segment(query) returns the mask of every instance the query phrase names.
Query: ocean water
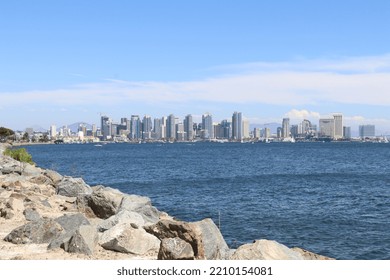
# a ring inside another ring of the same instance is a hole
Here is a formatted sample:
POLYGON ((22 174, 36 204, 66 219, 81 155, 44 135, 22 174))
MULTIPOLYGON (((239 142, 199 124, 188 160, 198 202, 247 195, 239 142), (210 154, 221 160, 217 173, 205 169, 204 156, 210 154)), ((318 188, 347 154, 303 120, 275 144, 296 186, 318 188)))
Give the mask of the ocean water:
POLYGON ((269 144, 213 143, 195 143, 155 144, 108 144, 98 148, 92 144, 74 145, 39 145, 26 147, 39 167, 52 169, 66 175, 82 177, 89 185, 101 184, 119 189, 126 193, 149 196, 157 208, 185 221, 194 221, 210 217, 218 225, 229 246, 233 248, 256 239, 268 239, 275 240, 290 247, 297 246, 321 254, 339 259, 390 259, 390 145, 369 143, 273 143, 269 144))

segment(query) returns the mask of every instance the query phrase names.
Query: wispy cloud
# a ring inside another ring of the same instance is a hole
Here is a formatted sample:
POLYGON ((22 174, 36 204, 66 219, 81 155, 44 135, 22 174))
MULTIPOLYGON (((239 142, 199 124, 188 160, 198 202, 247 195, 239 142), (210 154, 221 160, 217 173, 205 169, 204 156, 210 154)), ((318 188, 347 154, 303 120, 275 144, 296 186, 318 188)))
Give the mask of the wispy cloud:
POLYGON ((256 63, 236 66, 235 74, 223 75, 221 74, 207 79, 192 81, 164 82, 144 81, 128 81, 108 79, 102 82, 76 85, 71 87, 54 90, 38 90, 19 92, 1 92, 0 97, 3 104, 33 104, 37 103, 54 104, 61 106, 91 104, 111 105, 126 102, 142 102, 150 104, 169 102, 182 103, 188 103, 196 101, 244 104, 251 103, 282 105, 287 105, 293 107, 320 104, 325 102, 347 104, 390 105, 390 54, 379 57, 347 58, 336 60, 310 60, 275 63, 256 63))

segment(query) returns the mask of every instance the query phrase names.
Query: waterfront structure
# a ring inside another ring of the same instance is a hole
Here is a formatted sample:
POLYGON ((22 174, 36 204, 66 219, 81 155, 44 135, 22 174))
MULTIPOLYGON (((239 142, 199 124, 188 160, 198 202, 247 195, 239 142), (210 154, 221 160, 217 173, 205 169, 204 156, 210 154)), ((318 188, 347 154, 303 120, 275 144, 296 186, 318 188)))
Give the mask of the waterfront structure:
POLYGON ((375 137, 375 125, 359 125, 359 137, 362 139, 375 137))
POLYGON ((106 116, 101 116, 101 131, 103 139, 104 140, 110 139, 111 137, 111 122, 112 122, 110 118, 106 116))
POLYGON ((184 141, 186 140, 185 137, 184 124, 182 123, 178 123, 175 125, 175 129, 176 135, 175 137, 176 141, 184 141))
POLYGON ((131 116, 130 127, 130 131, 129 138, 133 140, 136 140, 141 138, 141 121, 138 115, 133 115, 131 116))
POLYGON ((263 136, 265 139, 269 139, 271 136, 271 132, 270 128, 266 127, 263 129, 263 136))
POLYGON ((142 138, 145 139, 151 139, 152 137, 152 120, 150 116, 146 115, 143 117, 142 126, 142 138))
POLYGON ((282 125, 282 133, 281 138, 289 138, 290 136, 290 119, 288 118, 283 118, 282 125))
POLYGON ((240 112, 234 112, 232 118, 232 139, 235 140, 241 141, 243 139, 242 118, 242 113, 240 112))
POLYGON ((319 119, 319 137, 332 138, 332 139, 335 138, 335 128, 334 121, 335 123, 334 117, 327 117, 319 119))
POLYGON ((247 120, 243 120, 242 122, 243 138, 246 139, 250 138, 250 128, 249 121, 247 120))
POLYGON ((193 119, 191 114, 190 114, 186 116, 184 120, 184 124, 185 140, 190 141, 192 141, 194 138, 194 130, 193 119))
POLYGON ((342 139, 343 137, 343 121, 342 114, 340 113, 335 113, 337 114, 333 114, 334 122, 334 136, 333 138, 337 140, 338 139, 342 139))
POLYGON ((254 128, 253 133, 253 137, 256 139, 260 139, 261 137, 261 129, 259 128, 254 128))
POLYGON ((50 126, 50 135, 51 139, 55 139, 57 135, 56 124, 55 126, 54 124, 50 126))
POLYGON ((207 113, 203 115, 202 116, 202 125, 203 135, 203 139, 213 139, 214 137, 214 130, 213 126, 212 115, 208 113, 207 113))
POLYGON ((170 114, 167 119, 166 124, 166 138, 172 140, 176 138, 175 128, 175 116, 172 114, 170 114))
POLYGON ((343 135, 345 139, 351 139, 352 135, 351 134, 351 127, 348 127, 344 126, 343 129, 343 135))

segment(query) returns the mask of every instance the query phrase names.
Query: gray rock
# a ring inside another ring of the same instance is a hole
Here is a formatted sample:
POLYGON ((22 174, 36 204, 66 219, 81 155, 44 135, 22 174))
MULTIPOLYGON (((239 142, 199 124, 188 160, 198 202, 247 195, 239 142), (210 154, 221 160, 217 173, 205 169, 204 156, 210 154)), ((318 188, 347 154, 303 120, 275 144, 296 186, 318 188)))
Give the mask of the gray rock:
POLYGON ((225 259, 229 257, 229 249, 219 230, 211 219, 206 219, 199 222, 192 223, 188 223, 169 220, 161 220, 154 225, 144 227, 147 232, 153 234, 161 240, 168 238, 173 238, 178 237, 191 245, 196 259, 225 259))
POLYGON ((23 199, 19 199, 16 197, 9 197, 9 198, 5 200, 0 203, 0 217, 2 217, 6 219, 11 219, 16 215, 21 215, 23 212, 24 208, 23 199))
POLYGON ((212 260, 225 259, 229 258, 229 253, 230 251, 219 229, 211 219, 204 219, 204 220, 192 223, 190 223, 194 230, 198 234, 197 237, 202 240, 201 244, 203 245, 203 250, 205 259, 212 260))
POLYGON ((27 176, 37 176, 41 174, 42 170, 40 168, 36 167, 33 165, 27 163, 23 163, 22 174, 22 175, 27 176))
POLYGON ((77 230, 81 225, 90 225, 89 221, 87 220, 83 214, 79 213, 71 215, 66 214, 62 216, 55 219, 55 221, 61 225, 65 231, 70 232, 68 231, 73 232, 77 230))
POLYGON ((70 197, 76 197, 80 195, 90 194, 93 192, 92 191, 91 187, 86 184, 82 178, 74 178, 66 176, 58 183, 57 188, 57 194, 60 195, 70 197))
POLYGON ((89 221, 85 218, 83 214, 79 213, 78 214, 68 215, 64 215, 60 217, 55 219, 56 222, 61 225, 64 230, 63 231, 61 235, 57 236, 57 238, 53 239, 48 246, 48 249, 62 248, 66 250, 67 252, 67 247, 65 247, 69 244, 70 240, 75 233, 81 226, 85 226, 90 225, 89 221))
POLYGON ((144 220, 141 215, 135 212, 128 211, 124 210, 123 210, 118 213, 105 220, 102 221, 98 226, 98 231, 103 232, 113 227, 118 224, 134 224, 138 227, 142 227, 145 223, 144 220))
POLYGON ((140 228, 136 229, 130 225, 126 224, 119 224, 104 232, 100 238, 100 244, 104 249, 110 250, 138 255, 143 255, 149 252, 153 251, 158 252, 160 245, 160 240, 154 236, 147 233, 144 229, 140 228))
POLYGON ((193 260, 195 259, 194 252, 190 244, 183 240, 177 237, 173 238, 166 238, 161 241, 160 249, 158 255, 158 259, 161 260, 193 260))
POLYGON ((33 177, 32 177, 28 180, 29 182, 40 185, 54 185, 53 181, 49 178, 48 177, 41 174, 38 175, 33 177))
POLYGON ((118 190, 106 187, 101 186, 93 187, 93 192, 88 198, 88 205, 92 210, 97 217, 104 219, 106 219, 113 215, 115 215, 118 211, 119 206, 123 198, 124 194, 118 190))
POLYGON ((303 260, 302 255, 275 241, 266 240, 258 240, 251 244, 245 244, 239 247, 230 258, 232 260, 303 260))
POLYGON ((56 172, 52 170, 45 170, 43 174, 51 180, 54 184, 56 186, 62 181, 63 177, 63 176, 56 172))
POLYGON ((63 232, 63 228, 56 222, 52 219, 44 218, 37 221, 30 222, 22 226, 15 229, 4 238, 5 241, 11 242, 15 244, 22 244, 37 243, 39 244, 44 243, 48 243, 59 236, 63 232))
POLYGON ((292 250, 299 253, 305 260, 334 260, 336 259, 325 256, 314 253, 307 250, 296 247, 290 249, 292 250))
POLYGON ((27 221, 37 221, 41 218, 40 214, 34 209, 28 208, 24 210, 23 213, 27 221))
POLYGON ((160 213, 156 208, 151 205, 151 200, 147 197, 140 196, 136 195, 127 195, 125 196, 124 196, 120 204, 118 211, 122 211, 125 210, 139 213, 143 218, 146 223, 154 224, 155 223, 159 221, 160 217, 160 213))
POLYGON ((75 231, 71 237, 60 246, 65 249, 64 250, 70 253, 79 253, 89 255, 93 255, 96 246, 98 241, 98 236, 95 228, 92 226, 81 225, 79 229, 75 231))

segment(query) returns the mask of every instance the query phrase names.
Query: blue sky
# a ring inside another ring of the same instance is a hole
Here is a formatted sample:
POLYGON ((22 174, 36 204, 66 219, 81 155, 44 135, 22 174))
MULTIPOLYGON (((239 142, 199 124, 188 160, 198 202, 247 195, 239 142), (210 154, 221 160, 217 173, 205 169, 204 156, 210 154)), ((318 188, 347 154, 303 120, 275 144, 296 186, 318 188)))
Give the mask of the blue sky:
POLYGON ((358 124, 373 123, 381 130, 390 134, 390 1, 200 1, 32 1, 15 1, 1 1, 0 9, 0 125, 20 129, 37 124, 46 127, 53 123, 58 126, 78 121, 99 123, 99 113, 105 113, 115 120, 135 114, 159 117, 172 113, 181 117, 189 113, 198 116, 206 112, 213 114, 215 121, 231 117, 233 111, 241 111, 253 124, 279 121, 288 115, 294 123, 306 118, 316 121, 318 117, 336 112, 343 112, 345 123, 356 129, 358 124))

